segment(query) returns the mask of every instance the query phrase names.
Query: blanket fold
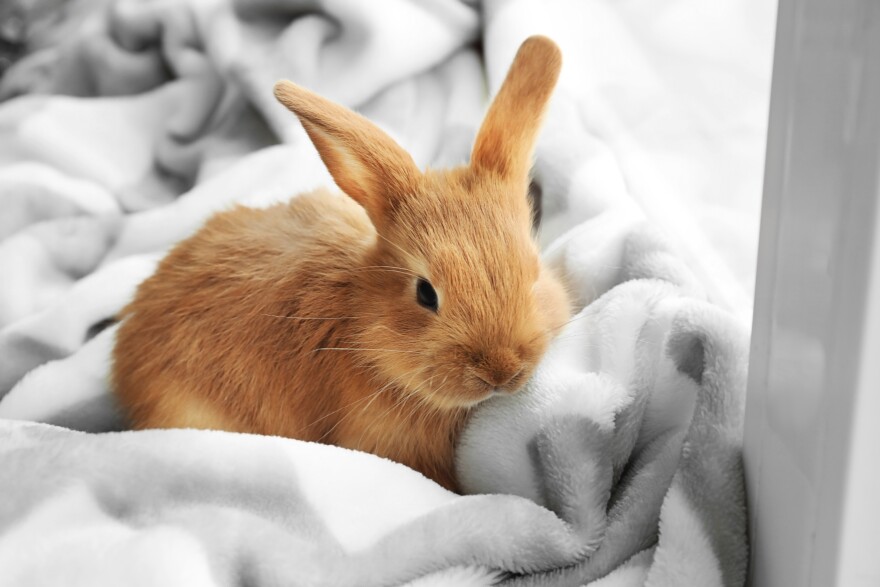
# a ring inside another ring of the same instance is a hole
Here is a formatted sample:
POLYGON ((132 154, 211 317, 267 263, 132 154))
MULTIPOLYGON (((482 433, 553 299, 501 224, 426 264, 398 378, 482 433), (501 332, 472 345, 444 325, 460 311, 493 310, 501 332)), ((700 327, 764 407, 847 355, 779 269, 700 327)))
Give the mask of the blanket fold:
POLYGON ((748 562, 741 448, 752 252, 760 180, 772 29, 769 10, 749 0, 721 0, 716 17, 684 0, 668 0, 649 9, 644 2, 501 0, 384 0, 376 4, 345 0, 72 0, 60 11, 26 12, 31 32, 29 49, 0 76, 0 449, 0 585, 325 585, 742 586, 748 562), (401 143, 421 167, 465 163, 489 93, 497 88, 518 44, 531 33, 548 34, 561 45, 566 63, 534 159, 532 195, 541 202, 539 238, 546 263, 563 277, 576 309, 524 391, 492 399, 476 407, 457 448, 457 472, 466 495, 456 495, 401 465, 355 451, 280 438, 194 430, 129 431, 106 383, 118 314, 169 247, 191 234, 212 214, 236 204, 267 206, 333 182, 300 125, 271 98, 275 79, 289 78, 367 115, 401 143), (699 73, 728 84, 724 96, 698 83, 699 73), (677 60, 656 55, 691 55, 692 81, 677 60), (687 35, 696 24, 718 35, 687 35))

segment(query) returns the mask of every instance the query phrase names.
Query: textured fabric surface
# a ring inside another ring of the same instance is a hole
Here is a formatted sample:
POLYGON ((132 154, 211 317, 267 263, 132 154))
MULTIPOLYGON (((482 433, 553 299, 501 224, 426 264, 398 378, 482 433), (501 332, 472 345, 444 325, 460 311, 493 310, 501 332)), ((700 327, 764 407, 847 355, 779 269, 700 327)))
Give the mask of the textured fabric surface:
POLYGON ((709 7, 691 0, 572 1, 340 0, 71 0, 50 11, 22 10, 29 34, 0 78, 0 486, 0 585, 275 585, 519 585, 672 586, 743 585, 748 560, 740 447, 750 302, 774 9, 754 0, 724 0, 709 7), (578 312, 552 346, 532 382, 516 397, 491 399, 476 410, 458 448, 458 471, 469 496, 455 496, 407 468, 366 454, 285 439, 205 431, 128 431, 105 380, 115 331, 111 320, 169 247, 194 231, 210 215, 237 202, 261 207, 332 182, 297 120, 271 98, 272 83, 289 78, 367 115, 397 139, 422 167, 465 163, 489 94, 496 90, 520 41, 534 32, 554 37, 564 52, 564 69, 536 153, 533 190, 542 202, 541 240, 546 261, 564 277, 578 312))

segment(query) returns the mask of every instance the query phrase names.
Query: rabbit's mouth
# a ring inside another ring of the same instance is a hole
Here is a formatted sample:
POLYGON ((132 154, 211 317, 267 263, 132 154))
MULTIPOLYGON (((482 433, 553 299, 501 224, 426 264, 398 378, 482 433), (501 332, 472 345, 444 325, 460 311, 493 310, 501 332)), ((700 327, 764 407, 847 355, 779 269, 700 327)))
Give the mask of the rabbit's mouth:
POLYGON ((459 409, 471 409, 488 400, 495 397, 512 396, 522 389, 522 385, 513 386, 509 385, 501 386, 492 385, 480 379, 463 381, 458 388, 458 393, 452 394, 432 394, 434 402, 440 407, 459 409))

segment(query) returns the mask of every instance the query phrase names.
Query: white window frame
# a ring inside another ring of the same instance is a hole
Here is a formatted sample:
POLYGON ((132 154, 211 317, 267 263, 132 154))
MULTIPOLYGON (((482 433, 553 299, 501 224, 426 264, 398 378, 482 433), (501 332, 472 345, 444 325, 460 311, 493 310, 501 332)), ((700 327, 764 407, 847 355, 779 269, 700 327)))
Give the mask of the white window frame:
POLYGON ((878 0, 779 0, 745 427, 745 463, 749 504, 751 551, 750 584, 754 587, 877 587, 880 583, 880 234, 880 16, 878 0))

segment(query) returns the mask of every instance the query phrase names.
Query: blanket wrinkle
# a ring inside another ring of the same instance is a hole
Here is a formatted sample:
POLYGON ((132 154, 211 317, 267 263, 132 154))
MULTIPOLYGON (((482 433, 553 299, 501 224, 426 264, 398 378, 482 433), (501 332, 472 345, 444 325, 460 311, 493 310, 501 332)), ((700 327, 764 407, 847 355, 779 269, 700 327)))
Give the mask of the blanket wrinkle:
POLYGON ((541 489, 547 507, 572 526, 588 553, 592 553, 602 543, 607 524, 605 506, 609 502, 613 477, 608 453, 609 441, 598 426, 590 422, 585 422, 575 416, 559 416, 543 427, 534 439, 533 459, 541 489), (592 485, 592 490, 587 494, 583 494, 582 488, 592 485))
POLYGON ((381 0, 71 0, 59 11, 24 10, 29 43, 0 76, 0 464, 0 584, 118 585, 136 579, 143 585, 503 585, 621 587, 743 586, 749 561, 741 451, 749 308, 772 40, 772 2, 718 0, 711 10, 692 0, 484 0, 381 0), (107 376, 116 329, 114 318, 170 247, 193 233, 211 214, 237 204, 264 207, 333 183, 300 123, 273 100, 271 87, 278 78, 288 78, 365 114, 399 142, 421 167, 465 164, 489 94, 496 90, 519 43, 533 33, 546 33, 562 47, 565 64, 535 152, 532 191, 540 194, 539 240, 547 266, 559 274, 571 295, 575 312, 521 394, 490 399, 475 409, 457 448, 457 472, 466 495, 455 495, 402 465, 355 451, 281 438, 195 430, 131 431, 110 390, 107 376))
POLYGON ((4 199, 9 208, 0 219, 0 240, 4 240, 22 229, 46 220, 85 215, 109 215, 119 212, 117 202, 109 192, 89 182, 70 177, 47 165, 24 162, 20 164, 0 169, 0 191, 7 194, 4 199))
MULTIPOLYGON (((573 336, 569 330, 582 330, 578 343, 568 342, 564 353, 554 347, 548 354, 547 363, 574 361, 582 368, 604 371, 634 383, 641 393, 623 393, 624 404, 617 410, 613 429, 604 428, 607 437, 604 455, 622 455, 619 479, 609 473, 608 480, 615 479, 615 486, 606 498, 608 520, 603 539, 594 554, 574 570, 567 571, 569 581, 584 582, 602 577, 637 552, 655 543, 662 501, 678 465, 684 432, 679 425, 658 433, 642 423, 648 396, 668 400, 684 386, 697 394, 696 383, 674 366, 664 344, 642 337, 647 319, 632 320, 639 312, 666 314, 666 320, 656 320, 653 325, 667 337, 670 330, 657 325, 674 324, 676 315, 691 304, 670 302, 669 295, 676 289, 656 280, 642 280, 623 283, 585 309, 581 320, 573 321, 554 346, 560 346, 573 336), (641 356, 634 364, 652 376, 646 378, 632 373, 633 358, 641 356), (604 339, 617 337, 617 343, 608 345, 604 339), (629 339, 620 339, 620 332, 629 332, 629 339), (637 387, 647 379, 652 387, 637 387), (664 368, 667 376, 657 376, 664 368), (640 445, 641 449, 634 453, 633 448, 640 445), (627 426, 628 419, 636 424, 627 426), (573 352, 579 344, 582 350, 573 352), (655 438, 640 438, 650 434, 655 438)), ((545 395, 559 392, 559 387, 538 385, 543 369, 525 392, 521 402, 509 401, 503 410, 489 411, 491 402, 477 411, 463 438, 459 451, 462 485, 469 491, 491 492, 516 490, 509 477, 531 475, 547 481, 540 467, 553 467, 542 462, 527 473, 509 466, 492 468, 492 453, 511 452, 511 445, 529 444, 528 435, 553 426, 545 406, 555 400, 545 395), (527 401, 532 394, 545 394, 543 401, 527 401), (501 421, 518 421, 516 429, 505 427, 501 421), (545 423, 522 425, 527 418, 545 423), (470 472, 480 470, 477 476, 470 472)), ((574 492, 578 505, 606 492, 588 479, 574 492)), ((568 468, 590 470, 594 465, 590 453, 580 448, 568 468)), ((541 584, 542 579, 533 577, 520 580, 524 584, 541 584)), ((552 508, 564 518, 567 510, 558 506, 552 508)), ((570 406, 570 399, 563 394, 561 401, 570 406)), ((590 411, 583 411, 583 417, 590 418, 590 411)), ((594 439, 592 445, 602 444, 594 439)))

